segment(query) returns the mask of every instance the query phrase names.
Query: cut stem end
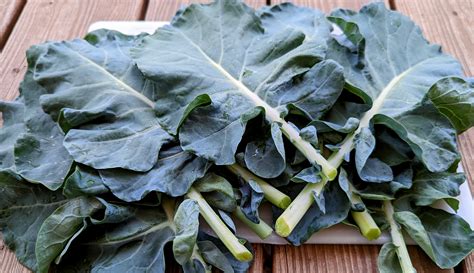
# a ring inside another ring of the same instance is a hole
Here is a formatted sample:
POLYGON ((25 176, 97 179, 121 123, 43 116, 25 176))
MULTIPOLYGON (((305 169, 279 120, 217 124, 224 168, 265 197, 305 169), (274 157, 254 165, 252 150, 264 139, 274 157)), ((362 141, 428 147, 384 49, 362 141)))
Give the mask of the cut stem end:
POLYGON ((272 234, 273 230, 269 225, 262 220, 260 218, 260 222, 257 224, 251 221, 245 216, 240 207, 237 207, 233 214, 236 217, 242 222, 255 232, 262 240, 264 240, 272 234))
POLYGON ((354 220, 359 227, 362 235, 369 240, 373 240, 377 239, 381 235, 381 231, 380 229, 375 222, 372 217, 367 211, 367 210, 362 211, 364 212, 360 212, 352 211, 351 213, 354 220))
POLYGON ((280 217, 281 218, 278 218, 275 224, 275 231, 278 235, 282 237, 286 237, 290 235, 292 230, 284 218, 280 217))
POLYGON ((251 252, 242 244, 241 244, 239 240, 229 229, 207 202, 199 192, 192 187, 187 194, 187 197, 194 200, 198 203, 200 210, 200 214, 205 220, 214 232, 219 238, 236 259, 240 261, 248 261, 252 260, 253 256, 251 252))
POLYGON ((291 202, 291 198, 259 177, 255 175, 246 169, 241 166, 237 164, 227 165, 227 167, 230 171, 241 178, 248 183, 251 180, 257 183, 261 188, 264 194, 265 199, 276 206, 283 209, 287 208, 291 202))

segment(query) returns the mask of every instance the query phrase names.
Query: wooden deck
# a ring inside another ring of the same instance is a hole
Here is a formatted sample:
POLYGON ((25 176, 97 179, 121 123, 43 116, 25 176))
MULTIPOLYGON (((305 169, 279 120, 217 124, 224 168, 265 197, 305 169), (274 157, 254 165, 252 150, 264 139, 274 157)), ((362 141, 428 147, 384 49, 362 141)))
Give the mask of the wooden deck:
MULTIPOLYGON (((181 5, 196 1, 180 0, 17 0, 0 0, 0 99, 10 100, 17 96, 19 83, 26 69, 25 51, 31 45, 48 40, 60 40, 83 36, 91 23, 100 20, 168 20, 181 5)), ((474 0, 385 0, 386 5, 409 16, 420 25, 429 41, 440 43, 445 51, 453 55, 462 62, 466 75, 474 77, 474 16, 474 0)), ((280 272, 284 273, 309 272, 347 273, 352 272, 376 272, 376 260, 380 246, 334 245, 309 245, 300 247, 259 245, 255 245, 256 259, 251 271, 255 273, 266 272, 280 272)), ((413 262, 419 273, 462 272, 474 272, 474 254, 453 270, 439 270, 418 247, 410 247, 410 252, 413 262)), ((463 165, 471 184, 471 191, 474 191, 474 128, 459 137, 459 143, 463 158, 463 165)), ((328 11, 338 7, 357 9, 370 0, 300 0, 291 2, 328 11)), ((16 261, 15 256, 0 242, 0 273, 12 273, 29 272, 16 261)), ((255 7, 267 4, 274 4, 280 1, 250 0, 246 2, 255 7)))

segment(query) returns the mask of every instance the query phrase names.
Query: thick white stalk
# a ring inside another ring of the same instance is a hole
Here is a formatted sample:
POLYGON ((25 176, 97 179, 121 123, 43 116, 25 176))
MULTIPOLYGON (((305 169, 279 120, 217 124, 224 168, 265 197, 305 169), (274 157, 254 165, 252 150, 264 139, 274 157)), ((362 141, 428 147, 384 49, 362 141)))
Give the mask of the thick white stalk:
MULTIPOLYGON (((355 222, 359 228, 362 235, 369 240, 374 240, 378 238, 381 234, 381 230, 380 229, 366 208, 365 210, 360 212, 358 211, 351 211, 351 214, 355 222)), ((353 193, 352 196, 352 204, 359 204, 364 203, 359 196, 353 193)))
POLYGON ((240 176, 244 181, 248 182, 251 180, 255 181, 259 185, 262 190, 264 194, 265 199, 279 208, 286 209, 291 202, 290 197, 280 191, 262 179, 252 173, 246 169, 237 164, 229 165, 227 167, 230 171, 236 175, 240 176))
POLYGON ((200 210, 201 215, 219 238, 238 261, 248 261, 252 260, 253 256, 251 252, 243 245, 239 241, 238 239, 229 229, 210 206, 200 193, 193 188, 191 188, 186 195, 189 198, 194 200, 198 203, 200 210))
POLYGON ((392 239, 392 243, 395 245, 397 254, 401 268, 403 273, 416 273, 416 269, 413 266, 404 240, 403 235, 399 226, 396 222, 393 216, 394 212, 393 205, 392 207, 391 201, 384 201, 383 207, 386 218, 389 223, 390 227, 390 231, 392 239))
POLYGON ((321 166, 324 174, 332 181, 337 175, 337 168, 331 166, 328 162, 311 144, 300 137, 297 129, 293 127, 284 120, 276 109, 272 107, 265 101, 258 96, 259 87, 253 91, 251 90, 240 81, 227 72, 221 65, 213 60, 197 45, 187 37, 184 34, 183 37, 196 47, 196 49, 200 51, 207 61, 212 65, 239 90, 241 94, 245 96, 253 102, 255 106, 261 107, 265 109, 265 115, 267 120, 271 122, 276 122, 281 124, 281 129, 283 133, 295 146, 299 150, 304 154, 311 164, 317 164, 321 166))
MULTIPOLYGON (((305 187, 277 220, 276 223, 275 229, 278 234, 282 236, 288 236, 296 226, 310 207, 313 201, 312 195, 314 191, 319 194, 329 180, 323 176, 322 182, 315 184, 307 184, 305 187)), ((364 128, 368 127, 372 118, 379 112, 389 94, 399 82, 410 70, 410 68, 393 79, 382 91, 374 102, 372 108, 363 115, 361 119, 358 127, 353 133, 346 136, 337 152, 333 153, 328 160, 328 165, 337 169, 341 165, 346 154, 350 153, 354 147, 354 141, 357 134, 364 128)), ((356 214, 356 218, 363 222, 363 227, 359 226, 362 229, 360 230, 370 228, 365 232, 369 232, 368 240, 371 234, 377 234, 369 230, 377 230, 378 228, 369 213, 365 211, 360 214, 356 214)))
POLYGON ((265 239, 272 234, 273 230, 268 224, 261 219, 259 223, 257 224, 249 220, 244 214, 239 206, 238 205, 236 209, 233 213, 233 215, 255 232, 263 241, 265 239))
POLYGON ((313 204, 314 200, 312 192, 320 187, 319 192, 320 192, 322 188, 322 184, 327 182, 327 179, 324 177, 322 182, 315 184, 307 184, 296 198, 280 216, 276 221, 275 226, 275 232, 279 235, 283 237, 289 236, 299 222, 307 211, 311 206, 313 204))

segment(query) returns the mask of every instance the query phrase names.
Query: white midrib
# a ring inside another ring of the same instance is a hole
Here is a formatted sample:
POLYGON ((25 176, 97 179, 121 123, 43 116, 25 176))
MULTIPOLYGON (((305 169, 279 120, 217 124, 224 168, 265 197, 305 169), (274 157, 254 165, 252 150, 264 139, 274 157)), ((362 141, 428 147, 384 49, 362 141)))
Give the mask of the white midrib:
POLYGON ((354 141, 356 136, 360 133, 362 129, 368 127, 371 120, 375 115, 379 113, 388 96, 390 95, 396 85, 409 73, 413 70, 415 66, 413 66, 392 79, 386 87, 382 91, 373 103, 372 108, 366 112, 362 117, 359 124, 358 128, 351 134, 346 137, 337 153, 334 154, 328 159, 330 164, 335 167, 338 168, 342 162, 345 155, 351 152, 354 147, 354 141))
POLYGON ((110 78, 115 82, 116 82, 132 95, 136 97, 151 107, 154 108, 155 103, 142 94, 125 83, 116 77, 108 71, 83 55, 76 51, 74 51, 79 57, 87 62, 97 69, 110 78))
POLYGON ((266 119, 271 122, 276 122, 281 124, 281 129, 284 135, 294 144, 296 148, 302 152, 311 164, 320 164, 325 174, 332 173, 335 175, 334 171, 331 167, 326 159, 308 142, 301 138, 298 131, 281 117, 278 111, 263 100, 255 93, 253 92, 240 81, 236 79, 225 70, 222 66, 215 62, 196 44, 180 31, 178 32, 194 47, 199 51, 206 60, 208 62, 236 87, 241 93, 249 99, 257 106, 264 108, 265 110, 266 119))
POLYGON ((172 225, 168 220, 164 222, 150 228, 142 232, 140 232, 130 237, 127 237, 122 239, 109 241, 108 242, 100 241, 88 244, 83 244, 86 245, 113 245, 126 242, 133 241, 133 240, 141 238, 149 234, 160 230, 164 228, 168 227, 172 229, 172 225))

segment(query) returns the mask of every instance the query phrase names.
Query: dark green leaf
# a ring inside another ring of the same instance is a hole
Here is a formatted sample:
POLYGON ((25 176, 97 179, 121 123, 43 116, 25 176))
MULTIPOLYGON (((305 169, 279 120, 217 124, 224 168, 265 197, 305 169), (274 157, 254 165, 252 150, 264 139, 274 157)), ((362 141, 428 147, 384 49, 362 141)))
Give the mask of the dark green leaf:
POLYGON ((134 209, 134 214, 118 224, 105 224, 93 226, 86 230, 66 254, 59 265, 55 266, 53 272, 125 272, 130 271, 132 272, 165 273, 165 265, 164 248, 167 243, 172 241, 174 237, 174 228, 172 224, 172 219, 168 219, 161 209, 153 207, 138 207, 134 209), (80 259, 78 259, 77 253, 81 253, 80 259))
POLYGON ((314 233, 343 221, 347 216, 351 208, 351 204, 344 191, 340 187, 338 183, 331 183, 333 182, 327 184, 324 191, 325 200, 329 201, 325 206, 325 213, 315 204, 313 204, 293 231, 286 239, 294 245, 300 245, 310 238, 314 233))
POLYGON ((241 195, 240 206, 242 211, 247 218, 251 221, 257 224, 260 222, 259 213, 259 207, 264 198, 264 195, 262 190, 258 184, 251 179, 248 183, 244 182, 240 189, 241 195))
POLYGON ((329 41, 327 57, 335 60, 343 66, 345 78, 349 89, 358 95, 364 94, 372 103, 372 108, 365 118, 369 119, 375 116, 374 123, 382 123, 396 132, 398 136, 408 143, 415 154, 427 167, 431 171, 443 171, 448 169, 458 158, 455 145, 455 132, 441 114, 434 109, 424 105, 424 100, 431 86, 443 77, 461 74, 460 65, 456 60, 440 52, 440 47, 436 45, 430 45, 423 37, 419 28, 407 17, 385 8, 383 3, 372 3, 362 8, 359 13, 346 10, 338 10, 332 13, 332 20, 344 30, 348 31, 347 35, 361 35, 364 39, 364 47, 360 47, 355 59, 354 54, 349 48, 342 46, 337 41, 329 41), (345 23, 353 23, 357 25, 359 34, 356 33, 357 29, 351 28, 349 32, 345 27, 345 23))
POLYGON ((321 169, 317 167, 312 166, 302 170, 294 176, 290 180, 296 183, 317 183, 321 182, 321 169))
POLYGON ((318 10, 304 7, 298 7, 291 3, 284 3, 268 7, 263 7, 259 10, 257 12, 262 21, 266 31, 270 33, 276 33, 284 29, 293 28, 304 33, 310 39, 316 39, 323 43, 328 39, 331 31, 331 24, 325 17, 324 13, 318 10))
POLYGON ((369 182, 377 183, 388 182, 393 180, 393 173, 391 169, 388 165, 376 158, 371 158, 370 156, 375 149, 376 141, 370 129, 366 128, 362 128, 361 132, 356 136, 355 143, 355 160, 356 168, 360 178, 364 181, 369 182))
MULTIPOLYGON (((203 243, 197 243, 202 250, 203 256, 208 263, 213 265, 220 269, 226 273, 229 272, 242 273, 247 272, 251 265, 253 261, 247 262, 243 262, 236 260, 233 256, 219 239, 217 238, 201 232, 198 237, 198 241, 204 241, 207 247, 203 248, 203 243), (222 254, 227 261, 224 261, 221 255, 222 254)), ((246 242, 244 246, 253 253, 253 250, 250 243, 246 242)))
POLYGON ((387 129, 386 129, 376 135, 377 144, 373 153, 373 156, 381 160, 385 163, 390 166, 394 166, 413 160, 413 154, 409 146, 402 140, 387 129))
POLYGON ((266 134, 261 139, 257 138, 246 145, 245 154, 245 164, 250 171, 259 176, 265 178, 275 178, 283 172, 286 166, 285 157, 285 152, 282 135, 278 123, 271 123, 271 134, 266 134))
POLYGON ((340 187, 345 193, 351 204, 351 209, 354 211, 362 212, 366 209, 365 204, 357 200, 353 200, 356 198, 353 198, 353 193, 357 194, 361 194, 359 192, 355 192, 355 191, 351 186, 352 183, 346 171, 341 167, 339 172, 338 181, 340 187))
POLYGON ((379 255, 377 259, 377 265, 379 273, 393 273, 402 272, 402 271, 396 251, 397 247, 392 243, 387 243, 382 246, 382 247, 379 253, 379 255))
POLYGON ((359 124, 359 120, 358 119, 353 117, 349 117, 342 125, 331 122, 319 120, 315 120, 310 123, 312 125, 316 127, 318 132, 323 133, 334 131, 341 133, 345 133, 346 134, 354 132, 357 128, 359 124))
POLYGON ((0 101, 0 110, 2 114, 3 122, 3 126, 0 131, 0 166, 1 170, 6 170, 15 171, 14 145, 19 137, 23 134, 26 130, 24 122, 25 108, 23 101, 23 99, 18 99, 11 102, 4 101, 0 101))
POLYGON ((35 250, 38 266, 38 272, 43 273, 48 273, 49 271, 50 265, 67 247, 87 226, 86 218, 90 217, 95 213, 102 208, 102 204, 98 201, 96 199, 80 197, 78 198, 69 200, 68 202, 58 208, 49 216, 45 219, 38 233, 35 250))
POLYGON ((14 251, 17 258, 22 264, 34 271, 38 270, 35 252, 35 248, 38 232, 45 219, 60 206, 66 202, 60 193, 51 191, 40 185, 33 185, 22 180, 17 176, 13 174, 5 172, 0 172, 0 227, 5 243, 10 249, 14 251))
POLYGON ((180 147, 175 146, 160 152, 159 159, 154 167, 147 172, 137 172, 121 169, 117 169, 99 170, 99 173, 104 183, 111 191, 114 195, 123 200, 129 202, 142 200, 148 194, 153 191, 162 192, 172 196, 181 196, 185 194, 196 180, 203 177, 210 165, 206 159, 199 158, 192 154, 181 150, 180 147))
POLYGON ((444 200, 456 211, 459 207, 459 200, 455 197, 460 194, 459 186, 465 182, 466 178, 463 173, 451 173, 447 172, 439 173, 431 173, 425 170, 424 170, 417 173, 413 182, 413 186, 410 190, 404 197, 408 198, 418 206, 429 206, 439 200, 444 200))
POLYGON ((259 19, 251 9, 239 1, 231 1, 217 1, 208 5, 192 5, 187 8, 174 19, 171 25, 158 29, 156 33, 143 39, 142 43, 132 52, 139 68, 146 76, 159 82, 161 89, 167 91, 159 94, 160 104, 156 105, 157 114, 162 124, 171 134, 178 134, 183 148, 212 161, 219 165, 231 164, 235 162, 235 152, 244 132, 247 118, 242 118, 257 107, 264 107, 269 121, 279 121, 279 113, 284 114, 293 108, 311 118, 321 117, 332 105, 342 90, 342 70, 335 62, 325 61, 315 64, 323 58, 325 46, 320 41, 306 40, 303 33, 295 29, 285 29, 273 34, 266 34, 259 19), (205 94, 213 101, 209 105, 196 109, 185 118, 190 106, 195 98, 205 94))
POLYGON ((41 96, 41 103, 46 112, 62 123, 64 129, 75 128, 68 131, 63 144, 76 161, 98 169, 115 168, 123 168, 138 171, 149 171, 156 163, 161 146, 173 139, 159 125, 153 110, 156 88, 155 84, 145 79, 135 66, 129 55, 130 47, 134 46, 138 37, 125 35, 111 31, 100 31, 89 35, 96 44, 92 45, 82 40, 76 40, 58 43, 52 42, 37 46, 38 50, 30 51, 29 58, 35 61, 34 78, 47 89, 49 94, 41 96))
POLYGON ((86 166, 77 165, 73 173, 67 178, 64 184, 63 190, 63 194, 68 198, 72 198, 85 195, 88 196, 94 196, 109 192, 108 188, 106 187, 101 178, 96 170, 86 166))
POLYGON ((233 189, 232 185, 224 178, 213 173, 207 173, 204 177, 196 181, 193 186, 196 190, 202 193, 205 198, 207 202, 213 206, 225 211, 230 212, 234 211, 237 205, 237 201, 233 189))
POLYGON ((173 241, 173 253, 176 260, 179 264, 184 265, 191 260, 192 255, 195 247, 198 234, 199 224, 199 207, 196 201, 189 199, 187 199, 180 204, 178 208, 174 217, 174 222, 176 226, 176 235, 173 241))
POLYGON ((380 200, 390 200, 395 199, 395 195, 399 190, 404 189, 408 189, 412 187, 413 181, 413 171, 411 167, 408 167, 397 174, 392 181, 385 183, 380 183, 376 184, 374 183, 370 184, 366 183, 362 183, 361 187, 358 190, 359 194, 365 199, 380 200))
POLYGON ((41 108, 39 100, 41 95, 45 94, 46 90, 44 89, 34 81, 32 73, 29 70, 20 86, 20 94, 24 100, 25 106, 25 117, 24 122, 27 129, 25 134, 21 135, 16 142, 14 150, 15 158, 15 164, 17 171, 22 177, 31 182, 42 184, 52 190, 58 189, 63 183, 72 165, 72 159, 63 145, 64 135, 56 124, 49 115, 45 114, 41 108))
POLYGON ((300 130, 300 136, 301 138, 315 146, 319 145, 318 144, 318 140, 316 127, 312 125, 310 125, 300 130))
POLYGON ((474 248, 474 231, 470 228, 469 224, 460 217, 456 215, 448 213, 442 210, 425 207, 417 214, 408 211, 396 212, 394 215, 395 220, 400 223, 410 236, 440 268, 452 268, 460 263, 474 248))
POLYGON ((447 117, 459 133, 461 133, 474 125, 474 82, 470 83, 460 78, 454 77, 442 79, 435 83, 428 92, 428 97, 440 112, 447 117))

